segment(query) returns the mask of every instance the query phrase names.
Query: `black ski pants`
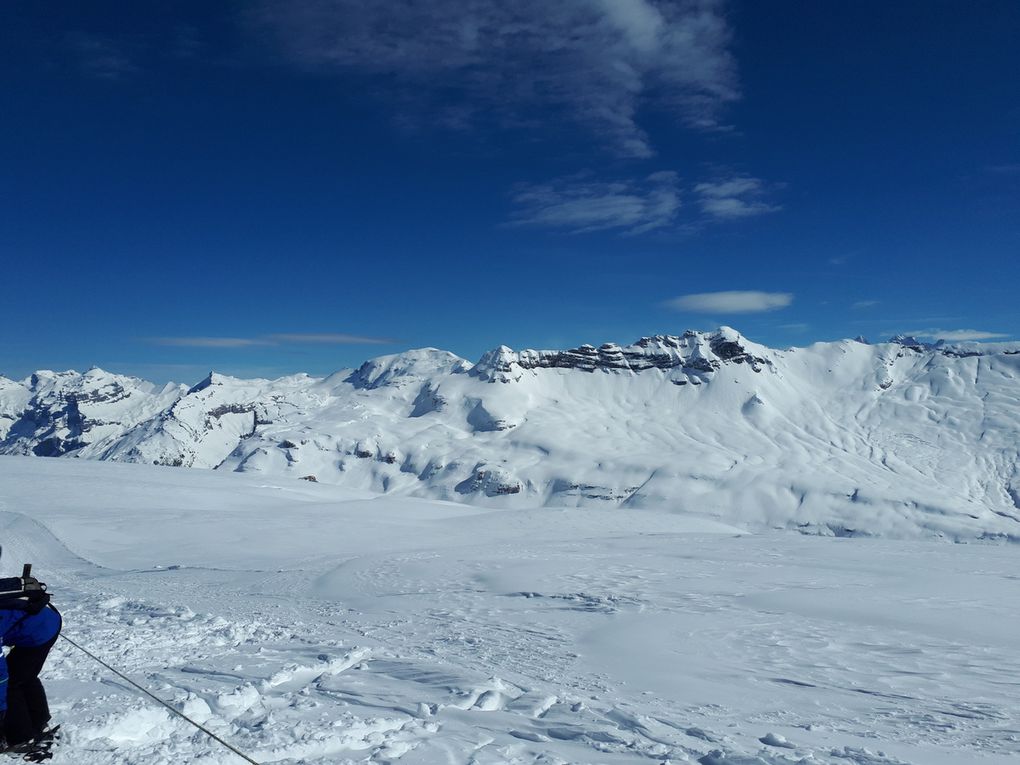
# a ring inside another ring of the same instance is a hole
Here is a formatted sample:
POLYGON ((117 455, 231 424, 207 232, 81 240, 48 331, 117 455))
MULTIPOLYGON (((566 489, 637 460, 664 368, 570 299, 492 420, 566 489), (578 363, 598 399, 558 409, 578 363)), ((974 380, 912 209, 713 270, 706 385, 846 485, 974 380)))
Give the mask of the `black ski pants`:
POLYGON ((32 739, 42 733, 51 718, 44 688, 39 678, 39 674, 51 649, 60 633, 44 645, 33 647, 17 646, 11 649, 7 657, 9 676, 7 694, 8 707, 4 721, 4 732, 9 745, 15 745, 32 739))

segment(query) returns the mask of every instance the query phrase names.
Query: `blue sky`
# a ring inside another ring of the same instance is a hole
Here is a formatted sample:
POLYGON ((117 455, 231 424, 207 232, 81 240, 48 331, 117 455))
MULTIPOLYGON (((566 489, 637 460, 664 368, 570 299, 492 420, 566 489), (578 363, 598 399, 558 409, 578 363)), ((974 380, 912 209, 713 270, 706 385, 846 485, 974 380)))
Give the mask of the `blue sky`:
POLYGON ((238 375, 322 374, 407 347, 438 346, 473 359, 492 346, 563 347, 730 324, 754 340, 781 347, 859 335, 878 340, 900 332, 953 339, 1020 338, 1020 45, 1020 3, 872 2, 840 3, 609 0, 452 2, 448 0, 142 3, 13 0, 0 10, 0 295, 0 373, 19 378, 38 368, 104 368, 158 380, 194 381, 210 369, 238 375))

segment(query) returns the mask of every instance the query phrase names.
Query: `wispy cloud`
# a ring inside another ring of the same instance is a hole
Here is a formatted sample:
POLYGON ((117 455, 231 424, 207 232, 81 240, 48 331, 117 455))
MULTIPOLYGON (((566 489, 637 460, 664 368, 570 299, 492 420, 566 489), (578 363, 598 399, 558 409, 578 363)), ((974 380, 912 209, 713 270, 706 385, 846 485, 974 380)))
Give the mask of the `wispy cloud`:
POLYGON ((879 305, 880 301, 871 299, 866 300, 861 300, 857 301, 852 304, 852 308, 855 310, 862 310, 873 307, 879 305))
POLYGON ((700 197, 699 204, 705 214, 715 219, 728 220, 751 217, 778 211, 782 208, 763 199, 766 192, 765 184, 758 178, 741 176, 726 179, 700 183, 694 187, 695 193, 700 197))
POLYGON ((787 307, 793 302, 793 293, 750 291, 721 291, 719 292, 688 294, 670 300, 665 303, 666 307, 680 311, 704 313, 717 313, 721 314, 766 312, 787 307))
POLYGON ((78 72, 90 78, 112 81, 127 80, 144 75, 149 71, 184 61, 211 63, 217 59, 207 57, 208 47, 204 41, 202 30, 198 27, 168 20, 175 14, 168 9, 166 24, 154 26, 146 31, 124 31, 119 34, 101 34, 77 30, 66 33, 62 39, 62 50, 70 55, 70 61, 78 72))
POLYGON ((188 347, 211 348, 237 348, 271 344, 268 340, 252 338, 218 337, 199 337, 168 337, 152 338, 151 342, 158 345, 188 347))
POLYGON ((150 342, 158 345, 203 348, 243 348, 257 346, 268 346, 294 344, 325 344, 348 345, 375 344, 391 344, 395 342, 393 338, 374 337, 335 333, 321 333, 301 334, 279 333, 250 338, 197 336, 187 337, 166 337, 150 338, 150 342))
POLYGON ((86 75, 100 79, 117 80, 129 77, 140 72, 140 68, 135 62, 133 52, 124 42, 101 36, 82 32, 75 32, 68 35, 67 39, 69 48, 75 55, 81 69, 86 75))
POLYGON ((1020 175, 1020 163, 1009 163, 1007 164, 990 165, 985 168, 990 173, 997 175, 1002 175, 1011 176, 1020 175))
POLYGON ((580 233, 616 229, 632 235, 668 226, 674 221, 681 205, 677 174, 672 172, 657 172, 639 181, 597 181, 585 176, 573 176, 542 184, 519 185, 511 198, 519 209, 512 217, 511 224, 565 229, 574 233, 580 233))
POLYGON ((923 329, 904 332, 900 334, 920 338, 927 338, 952 342, 978 341, 982 340, 999 339, 1010 337, 1010 334, 969 329, 944 330, 940 329, 923 329))
POLYGON ((735 63, 728 49, 731 37, 723 0, 697 0, 677 3, 654 0, 576 0, 568 2, 481 0, 395 0, 370 4, 359 0, 307 0, 284 4, 264 0, 248 17, 254 28, 298 66, 315 71, 382 75, 387 90, 425 99, 431 114, 456 101, 457 125, 468 124, 480 115, 494 112, 519 122, 531 120, 534 107, 558 109, 600 136, 622 156, 647 157, 654 153, 649 137, 638 123, 638 108, 652 107, 676 115, 691 128, 718 128, 721 107, 739 97, 735 63))
POLYGON ((310 334, 274 334, 266 336, 267 340, 276 343, 319 344, 359 345, 364 344, 391 344, 397 341, 391 338, 374 337, 337 333, 312 333, 310 334))

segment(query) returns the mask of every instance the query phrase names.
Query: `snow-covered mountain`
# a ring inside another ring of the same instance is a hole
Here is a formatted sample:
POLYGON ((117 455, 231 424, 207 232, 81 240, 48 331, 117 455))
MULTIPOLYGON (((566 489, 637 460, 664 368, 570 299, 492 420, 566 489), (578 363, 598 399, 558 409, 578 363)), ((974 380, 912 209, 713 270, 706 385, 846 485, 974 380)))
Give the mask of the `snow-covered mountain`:
POLYGON ((42 369, 19 383, 0 376, 0 436, 3 453, 55 456, 79 453, 94 444, 106 442, 121 435, 136 424, 157 415, 179 398, 186 390, 185 386, 167 385, 162 388, 140 379, 113 374, 94 368, 83 374, 71 371, 59 373, 42 369))
POLYGON ((425 349, 381 357, 321 379, 299 374, 274 380, 244 380, 213 374, 193 387, 159 386, 95 369, 83 374, 40 372, 21 382, 0 378, 0 453, 61 456, 290 475, 367 490, 499 506, 580 506, 665 507, 755 526, 790 527, 821 534, 942 535, 951 538, 1020 537, 1020 344, 925 345, 909 337, 874 345, 849 340, 781 351, 755 344, 728 327, 714 332, 644 338, 627 347, 609 344, 558 351, 494 349, 473 364, 445 351, 425 349))

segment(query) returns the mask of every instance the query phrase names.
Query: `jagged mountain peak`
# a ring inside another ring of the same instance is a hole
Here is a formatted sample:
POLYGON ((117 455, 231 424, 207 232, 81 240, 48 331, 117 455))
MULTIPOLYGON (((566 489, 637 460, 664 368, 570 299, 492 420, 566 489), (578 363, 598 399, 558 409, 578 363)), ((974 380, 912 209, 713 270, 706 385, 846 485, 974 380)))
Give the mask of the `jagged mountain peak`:
POLYGON ((969 341, 949 342, 944 339, 939 339, 933 343, 922 341, 913 336, 905 335, 898 335, 889 339, 888 343, 922 354, 939 354, 951 357, 971 357, 1003 354, 1008 355, 1020 354, 1020 342, 1013 341, 999 342, 983 342, 969 341))
POLYGON ((724 363, 749 363, 756 371, 771 364, 769 348, 750 342, 731 327, 721 327, 713 332, 688 331, 680 335, 658 335, 642 337, 630 345, 624 346, 608 342, 596 347, 587 343, 568 350, 514 350, 504 345, 487 352, 471 370, 472 375, 489 382, 516 382, 526 373, 541 369, 572 369, 587 372, 640 372, 647 369, 682 369, 696 374, 713 372, 724 363))
POLYGON ((53 370, 43 369, 34 372, 28 377, 23 380, 22 384, 32 390, 37 390, 43 387, 49 387, 60 381, 76 380, 81 376, 77 371, 71 370, 66 370, 62 372, 58 372, 53 370))
POLYGON ((97 366, 93 366, 83 373, 73 370, 56 371, 45 369, 37 370, 19 383, 34 391, 46 389, 81 389, 91 387, 95 387, 113 382, 134 386, 142 385, 151 386, 149 382, 140 378, 107 371, 97 366))
POLYGON ((208 388, 215 386, 229 385, 234 383, 243 382, 238 378, 236 378, 212 371, 210 371, 208 375, 189 389, 188 394, 198 393, 208 388))
POLYGON ((911 335, 900 334, 890 338, 888 342, 891 344, 899 345, 909 349, 921 352, 929 351, 936 347, 936 344, 924 342, 911 335))
POLYGON ((93 444, 118 437, 141 418, 152 416, 180 395, 179 386, 165 386, 161 389, 146 380, 107 372, 97 366, 83 373, 71 370, 61 372, 38 370, 19 384, 0 387, 0 450, 5 453, 56 456, 77 452, 93 444))

